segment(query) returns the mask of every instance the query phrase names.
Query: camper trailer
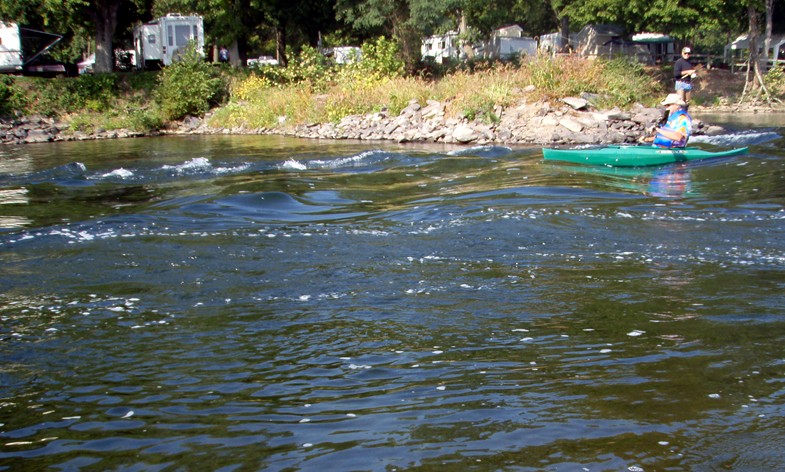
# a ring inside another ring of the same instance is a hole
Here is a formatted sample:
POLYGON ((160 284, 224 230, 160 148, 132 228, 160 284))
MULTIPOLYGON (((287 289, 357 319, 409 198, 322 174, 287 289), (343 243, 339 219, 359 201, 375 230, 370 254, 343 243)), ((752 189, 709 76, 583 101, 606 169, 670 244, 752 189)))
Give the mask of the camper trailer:
POLYGON ((157 19, 150 23, 139 25, 134 30, 135 63, 136 69, 147 69, 170 65, 175 61, 179 59, 189 42, 194 42, 200 54, 204 55, 204 38, 203 19, 199 16, 184 16, 177 13, 171 13, 157 19))
POLYGON ((535 56, 537 53, 537 41, 533 38, 524 36, 522 27, 516 25, 512 25, 506 27, 500 28, 492 32, 490 40, 482 43, 483 57, 487 58, 507 60, 524 56, 535 56))
POLYGON ((0 73, 5 73, 29 75, 65 75, 70 72, 68 67, 63 63, 51 60, 44 54, 62 39, 61 35, 44 32, 22 27, 15 23, 8 23, 0 21, 0 73))
POLYGON ((461 52, 459 36, 458 32, 451 31, 442 35, 436 35, 423 39, 421 47, 421 52, 423 60, 428 59, 440 64, 446 61, 455 60, 459 59, 461 52))

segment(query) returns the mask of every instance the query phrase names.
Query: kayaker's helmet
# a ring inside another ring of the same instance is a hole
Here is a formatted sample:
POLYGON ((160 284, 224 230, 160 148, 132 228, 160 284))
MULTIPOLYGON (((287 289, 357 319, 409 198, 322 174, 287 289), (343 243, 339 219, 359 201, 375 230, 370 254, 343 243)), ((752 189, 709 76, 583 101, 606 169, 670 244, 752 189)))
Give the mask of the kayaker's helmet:
POLYGON ((677 94, 669 94, 661 103, 661 105, 666 106, 675 104, 682 107, 686 107, 686 102, 677 94))

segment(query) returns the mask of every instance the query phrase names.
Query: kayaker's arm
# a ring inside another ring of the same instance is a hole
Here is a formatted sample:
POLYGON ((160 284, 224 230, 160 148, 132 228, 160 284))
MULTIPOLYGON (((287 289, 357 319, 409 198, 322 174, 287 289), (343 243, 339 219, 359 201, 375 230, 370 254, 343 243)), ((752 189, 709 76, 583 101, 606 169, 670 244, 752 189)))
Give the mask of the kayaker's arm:
POLYGON ((675 142, 681 141, 687 137, 684 133, 667 128, 661 127, 656 130, 656 132, 669 139, 675 142))
POLYGON ((685 136, 682 132, 672 130, 672 129, 661 127, 659 128, 654 128, 652 134, 649 136, 639 138, 638 142, 645 143, 649 143, 653 142, 658 134, 674 142, 678 142, 682 140, 685 136))

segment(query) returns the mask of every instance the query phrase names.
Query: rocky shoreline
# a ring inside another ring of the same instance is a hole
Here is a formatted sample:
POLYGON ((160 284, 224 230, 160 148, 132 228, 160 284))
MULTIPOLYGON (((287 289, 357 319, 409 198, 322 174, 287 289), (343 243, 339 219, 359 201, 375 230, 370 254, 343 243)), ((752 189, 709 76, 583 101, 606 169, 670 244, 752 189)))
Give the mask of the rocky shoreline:
MULTIPOLYGON (((629 110, 596 110, 588 97, 567 97, 555 103, 542 101, 505 108, 498 107, 494 110, 495 120, 469 120, 446 117, 446 104, 430 100, 423 106, 413 100, 397 117, 384 112, 348 116, 339 122, 288 126, 282 118, 280 126, 275 128, 249 129, 242 127, 229 129, 209 127, 209 115, 203 119, 190 117, 166 129, 145 133, 126 130, 97 130, 91 133, 71 131, 67 123, 40 116, 22 117, 11 120, 0 120, 0 144, 18 144, 124 138, 163 135, 234 134, 274 134, 313 139, 364 140, 390 140, 398 142, 419 142, 486 145, 492 144, 551 145, 632 143, 653 128, 661 119, 663 110, 636 105, 629 110)), ((694 134, 721 134, 723 129, 694 119, 694 134)))

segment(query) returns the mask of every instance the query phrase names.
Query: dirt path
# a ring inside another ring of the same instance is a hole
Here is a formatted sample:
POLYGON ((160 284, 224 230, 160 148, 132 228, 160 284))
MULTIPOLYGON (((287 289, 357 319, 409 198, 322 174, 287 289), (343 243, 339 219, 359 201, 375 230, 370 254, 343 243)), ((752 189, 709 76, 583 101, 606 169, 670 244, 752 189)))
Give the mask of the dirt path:
POLYGON ((774 103, 774 109, 764 103, 738 105, 739 98, 744 90, 745 80, 745 75, 743 71, 734 73, 726 69, 712 69, 702 72, 695 84, 691 110, 722 112, 746 111, 759 112, 785 112, 785 106, 781 103, 774 103))

